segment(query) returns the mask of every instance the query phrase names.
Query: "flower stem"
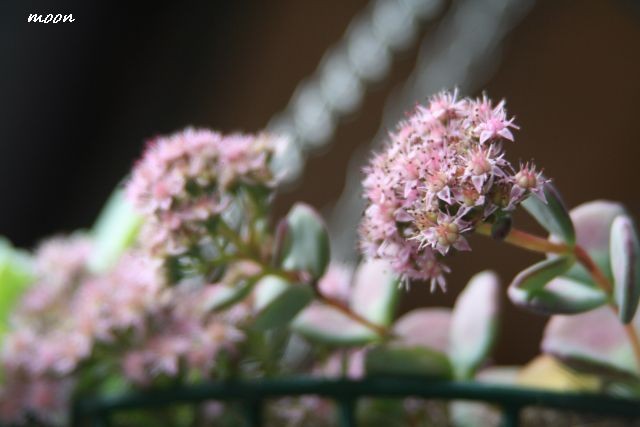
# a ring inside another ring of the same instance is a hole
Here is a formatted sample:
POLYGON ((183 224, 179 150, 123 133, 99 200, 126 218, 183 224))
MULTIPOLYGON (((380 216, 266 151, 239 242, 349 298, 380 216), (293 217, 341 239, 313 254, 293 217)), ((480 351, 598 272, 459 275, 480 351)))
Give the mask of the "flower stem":
MULTIPOLYGON (((572 248, 565 244, 551 242, 545 238, 539 237, 517 229, 512 229, 503 240, 508 243, 531 251, 545 253, 567 254, 572 252, 572 248)), ((480 234, 491 237, 492 235, 491 228, 492 228, 491 224, 483 223, 477 226, 476 231, 480 234)))
MULTIPOLYGON (((517 229, 512 229, 504 239, 504 241, 515 246, 535 252, 574 255, 576 259, 588 272, 594 281, 608 296, 609 306, 614 313, 618 316, 618 307, 612 302, 613 285, 594 261, 584 248, 578 245, 572 246, 561 243, 555 243, 541 237, 533 235, 517 229)), ((635 329, 632 324, 625 324, 624 329, 628 337, 634 353, 637 367, 640 368, 640 339, 635 329)), ((483 223, 476 228, 477 233, 491 237, 491 224, 483 223)))
MULTIPOLYGON (((271 274, 280 277, 289 282, 298 283, 308 282, 310 280, 297 272, 292 272, 284 271, 279 268, 274 268, 264 261, 253 251, 251 247, 244 242, 236 232, 223 221, 219 221, 219 232, 236 246, 238 253, 224 260, 228 262, 234 260, 238 261, 244 259, 252 261, 258 264, 262 267, 262 275, 271 274)), ((388 337, 390 333, 387 327, 372 322, 354 311, 349 307, 338 300, 322 294, 315 283, 308 284, 313 287, 317 299, 322 302, 335 308, 351 319, 374 331, 381 337, 388 337)))

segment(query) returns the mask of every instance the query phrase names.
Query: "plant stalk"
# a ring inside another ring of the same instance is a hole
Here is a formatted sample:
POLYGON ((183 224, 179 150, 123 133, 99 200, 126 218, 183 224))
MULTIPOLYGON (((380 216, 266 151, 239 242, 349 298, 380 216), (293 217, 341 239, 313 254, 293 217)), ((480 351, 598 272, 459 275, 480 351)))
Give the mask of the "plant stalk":
MULTIPOLYGON (((297 272, 288 272, 272 266, 253 254, 252 252, 236 234, 232 229, 222 222, 224 225, 221 229, 224 233, 225 237, 229 238, 236 246, 240 253, 226 259, 228 261, 246 259, 258 263, 262 268, 261 276, 267 275, 271 274, 282 278, 287 281, 297 283, 304 282, 310 280, 297 272)), ((317 299, 322 302, 333 307, 351 319, 372 330, 382 338, 390 336, 388 328, 370 321, 354 311, 349 307, 340 301, 331 297, 322 294, 315 283, 310 283, 314 290, 317 299)))

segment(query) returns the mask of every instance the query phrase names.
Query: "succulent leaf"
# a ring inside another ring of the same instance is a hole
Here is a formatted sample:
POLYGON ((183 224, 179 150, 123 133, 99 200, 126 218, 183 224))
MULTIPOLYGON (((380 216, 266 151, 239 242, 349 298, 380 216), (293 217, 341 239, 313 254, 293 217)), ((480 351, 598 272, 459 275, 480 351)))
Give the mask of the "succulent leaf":
POLYGON ((552 234, 558 236, 566 243, 570 245, 574 244, 576 240, 576 235, 573 224, 565 204, 556 188, 551 184, 547 182, 544 186, 544 194, 546 199, 546 203, 535 196, 528 197, 522 204, 527 211, 534 217, 539 224, 552 234))
POLYGON ((420 346, 433 349, 446 354, 449 350, 450 344, 451 314, 451 310, 446 308, 420 308, 411 311, 403 315, 394 323, 393 330, 394 335, 403 345, 410 346, 420 346))
POLYGON ((204 305, 206 310, 215 311, 225 309, 233 305, 241 300, 251 292, 253 282, 246 280, 236 284, 228 284, 224 283, 216 284, 215 292, 213 292, 208 297, 204 305))
MULTIPOLYGON (((559 315, 552 317, 545 328, 542 344, 542 350, 580 371, 620 378, 638 377, 640 372, 636 363, 632 347, 623 325, 618 320, 612 310, 607 307, 603 307, 581 314, 569 316, 559 315)), ((634 329, 638 330, 637 323, 634 329)))
MULTIPOLYGON (((610 264, 610 232, 613 221, 617 216, 627 214, 624 206, 619 203, 602 200, 597 200, 582 204, 571 210, 570 215, 576 228, 576 244, 584 249, 608 278, 612 281, 612 276, 610 264)), ((564 275, 570 278, 595 286, 590 275, 581 264, 577 263, 564 275)), ((551 240, 557 240, 557 236, 551 236, 551 240)))
POLYGON ((614 281, 614 295, 616 303, 619 309, 619 314, 620 320, 624 323, 629 323, 633 318, 637 310, 640 297, 640 247, 636 230, 632 220, 628 216, 622 215, 615 218, 611 226, 610 249, 611 265, 614 281))
POLYGON ((553 314, 574 314, 594 309, 608 302, 608 296, 598 288, 591 287, 587 284, 560 276, 569 270, 575 263, 573 256, 559 256, 542 261, 526 269, 516 276, 508 290, 508 296, 513 303, 537 313, 546 315, 553 314))
POLYGON ((263 330, 281 327, 287 324, 306 306, 310 303, 313 298, 313 291, 309 286, 301 284, 292 284, 277 276, 264 276, 255 286, 255 308, 257 313, 254 322, 254 327, 259 330, 263 330))
POLYGON ((368 260, 361 263, 355 274, 350 302, 350 305, 353 311, 370 321, 377 324, 387 326, 392 322, 397 304, 398 296, 398 278, 393 272, 390 265, 385 260, 368 260))
POLYGON ((99 273, 104 272, 114 265, 125 250, 135 242, 142 223, 142 217, 136 213, 133 206, 125 197, 124 190, 118 188, 109 198, 92 229, 94 244, 93 252, 89 261, 89 268, 94 272, 99 273))
POLYGON ((353 320, 337 309, 328 305, 320 303, 313 303, 296 316, 290 326, 292 330, 310 340, 318 343, 336 346, 354 346, 363 345, 380 339, 375 331, 353 320))
POLYGON ((456 301, 451 318, 450 355, 457 378, 472 378, 477 368, 485 361, 496 339, 499 321, 500 303, 500 282, 498 276, 490 271, 484 271, 473 276, 456 301))
POLYGON ((599 289, 574 280, 563 277, 556 277, 547 283, 545 287, 541 289, 533 291, 515 287, 509 288, 509 296, 512 302, 517 305, 542 315, 559 314, 577 314, 597 308, 607 303, 609 299, 606 293, 599 289))
POLYGON ((330 253, 328 232, 322 219, 316 211, 306 204, 298 203, 292 207, 286 218, 283 228, 279 233, 282 239, 278 244, 280 255, 280 264, 286 271, 307 271, 315 280, 323 275, 329 262, 330 253))

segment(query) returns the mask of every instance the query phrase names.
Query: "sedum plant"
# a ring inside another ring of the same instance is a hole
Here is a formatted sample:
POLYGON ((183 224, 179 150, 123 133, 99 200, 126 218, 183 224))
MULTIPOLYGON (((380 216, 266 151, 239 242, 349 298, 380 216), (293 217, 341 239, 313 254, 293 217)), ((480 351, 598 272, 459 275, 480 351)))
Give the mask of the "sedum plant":
POLYGON ((365 172, 364 195, 368 203, 360 230, 362 248, 367 257, 387 260, 407 284, 411 280, 430 281, 432 290, 438 285, 445 289, 446 257, 451 251, 466 251, 471 249, 465 237, 474 232, 544 255, 543 260, 525 269, 512 280, 507 292, 512 304, 551 317, 542 345, 543 350, 571 368, 600 375, 605 382, 622 378, 627 382, 626 390, 637 390, 640 365, 640 342, 635 321, 640 295, 640 247, 636 226, 628 211, 619 203, 603 201, 585 203, 569 212, 555 186, 530 162, 515 168, 506 160, 504 146, 514 141, 512 130, 518 128, 504 110, 504 101, 494 107, 488 99, 458 99, 456 93, 443 92, 431 98, 426 106, 419 105, 391 134, 384 150, 374 156, 365 172), (549 232, 549 236, 536 236, 513 227, 512 214, 520 205, 549 232))
MULTIPOLYGON (((160 387, 174 387, 202 381, 307 375, 355 380, 367 376, 416 376, 423 379, 495 382, 529 386, 579 385, 580 390, 603 390, 637 396, 640 354, 634 318, 640 296, 637 233, 628 212, 619 204, 601 201, 588 203, 568 212, 554 186, 531 162, 514 167, 507 159, 505 150, 518 128, 501 102, 494 105, 487 97, 468 99, 444 91, 416 108, 389 137, 385 150, 373 156, 362 181, 367 205, 359 231, 364 259, 356 266, 331 262, 328 234, 321 217, 308 204, 296 203, 284 218, 274 220, 269 209, 286 172, 278 160, 288 148, 286 139, 266 133, 226 135, 203 129, 189 129, 150 141, 124 184, 116 190, 91 230, 49 238, 28 254, 0 240, 0 422, 19 425, 66 425, 73 399, 160 387), (432 290, 446 289, 446 259, 452 252, 471 250, 466 237, 475 232, 542 254, 544 259, 515 276, 506 293, 513 304, 551 317, 542 345, 543 355, 524 368, 491 366, 491 351, 497 339, 502 292, 497 274, 487 271, 476 274, 460 292, 453 308, 425 307, 402 313, 398 310, 403 288, 414 282, 428 282, 432 290), (512 214, 522 206, 550 233, 537 237, 513 227, 512 214)), ((446 404, 408 398, 401 400, 367 399, 358 404, 358 418, 362 425, 407 425, 427 419, 436 424, 470 425, 489 409, 456 401, 446 404)), ((117 425, 239 425, 240 405, 209 402, 192 408, 172 407, 156 412, 134 412, 113 421, 117 425)), ((334 425, 332 404, 314 396, 274 400, 265 412, 272 425, 334 425)))
MULTIPOLYGON (((190 129, 151 141, 125 184, 114 193, 92 230, 47 239, 28 255, 4 244, 2 255, 3 324, 1 360, 0 415, 2 422, 23 425, 66 425, 69 421, 69 410, 74 398, 217 379, 293 375, 316 375, 357 378, 367 375, 419 374, 431 379, 472 378, 488 357, 497 326, 498 282, 491 272, 474 277, 453 312, 447 309, 424 308, 398 317, 398 277, 385 260, 370 260, 356 267, 330 263, 328 233, 320 216, 306 204, 297 204, 278 222, 270 219, 269 208, 280 178, 272 163, 285 142, 268 134, 227 136, 211 131, 190 129), (472 304, 477 297, 486 301, 483 311, 472 304), (465 342, 466 334, 473 334, 473 342, 465 342)), ((238 407, 211 403, 189 410, 131 414, 122 423, 188 425, 216 421, 224 425, 238 425, 238 407)), ((279 424, 299 425, 324 403, 317 398, 274 402, 279 424)), ((333 423, 330 410, 324 424, 333 423)), ((370 401, 374 408, 386 403, 370 401)))

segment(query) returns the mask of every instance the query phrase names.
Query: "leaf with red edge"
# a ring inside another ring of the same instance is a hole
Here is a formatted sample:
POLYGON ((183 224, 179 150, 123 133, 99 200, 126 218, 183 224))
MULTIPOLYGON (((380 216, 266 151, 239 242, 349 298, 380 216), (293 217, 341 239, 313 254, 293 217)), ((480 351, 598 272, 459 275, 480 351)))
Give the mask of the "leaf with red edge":
POLYGON ((379 335, 373 330, 350 318, 342 312, 331 306, 321 303, 313 303, 302 311, 293 321, 290 326, 292 330, 308 339, 318 343, 339 346, 354 346, 363 345, 380 339, 379 335))
MULTIPOLYGON (((623 326, 609 307, 603 307, 582 314, 570 316, 561 315, 553 316, 546 326, 542 343, 542 350, 546 353, 550 354, 566 363, 573 368, 590 373, 601 374, 616 377, 638 377, 640 372, 636 363, 632 346, 623 326)), ((638 329, 636 324, 633 328, 638 329)))
POLYGON ((516 305, 540 314, 573 314, 591 310, 607 303, 609 298, 604 292, 587 284, 561 276, 573 266, 575 262, 574 256, 559 256, 544 260, 524 270, 515 277, 508 289, 508 295, 511 301, 516 305))
POLYGON ((398 298, 398 279, 388 263, 383 260, 368 260, 362 262, 355 273, 350 302, 350 306, 354 312, 364 317, 368 320, 376 324, 387 326, 393 321, 398 298))
MULTIPOLYGON (((354 281, 349 298, 349 309, 376 325, 387 326, 391 324, 394 315, 398 297, 398 280, 387 263, 381 260, 369 260, 360 264, 354 275, 354 281)), ((293 322, 292 329, 310 340, 326 344, 345 346, 360 345, 374 341, 380 338, 378 334, 370 328, 350 318, 334 307, 319 302, 306 308, 293 322)))
POLYGON ((609 298, 602 290, 583 284, 585 283, 562 277, 556 277, 547 283, 543 288, 532 291, 513 286, 509 288, 508 294, 512 302, 517 305, 539 314, 545 315, 558 314, 576 314, 592 310, 601 306, 607 303, 609 298))
MULTIPOLYGON (((613 221, 619 215, 626 214, 626 210, 622 204, 604 200, 597 200, 582 204, 571 210, 570 214, 576 230, 576 244, 582 247, 590 256, 603 272, 607 278, 612 279, 610 263, 610 232, 613 221)), ((590 275, 581 264, 576 263, 564 276, 595 286, 590 275)), ((551 236, 551 240, 558 240, 556 236, 551 236)))
POLYGON ((410 311, 398 319, 394 324, 393 329, 393 333, 399 341, 408 346, 420 346, 430 348, 445 353, 449 352, 450 339, 451 317, 451 310, 446 308, 421 308, 410 311))
POLYGON ((452 314, 450 344, 450 354, 457 378, 471 378, 477 369, 486 359, 496 339, 499 324, 500 302, 500 282, 498 277, 494 272, 486 271, 474 275, 456 301, 452 314))
POLYGON ((636 230, 632 220, 626 216, 622 215, 615 218, 611 227, 610 247, 611 265, 614 281, 614 297, 619 309, 619 317, 623 323, 629 323, 633 318, 637 310, 640 297, 640 247, 636 230))

